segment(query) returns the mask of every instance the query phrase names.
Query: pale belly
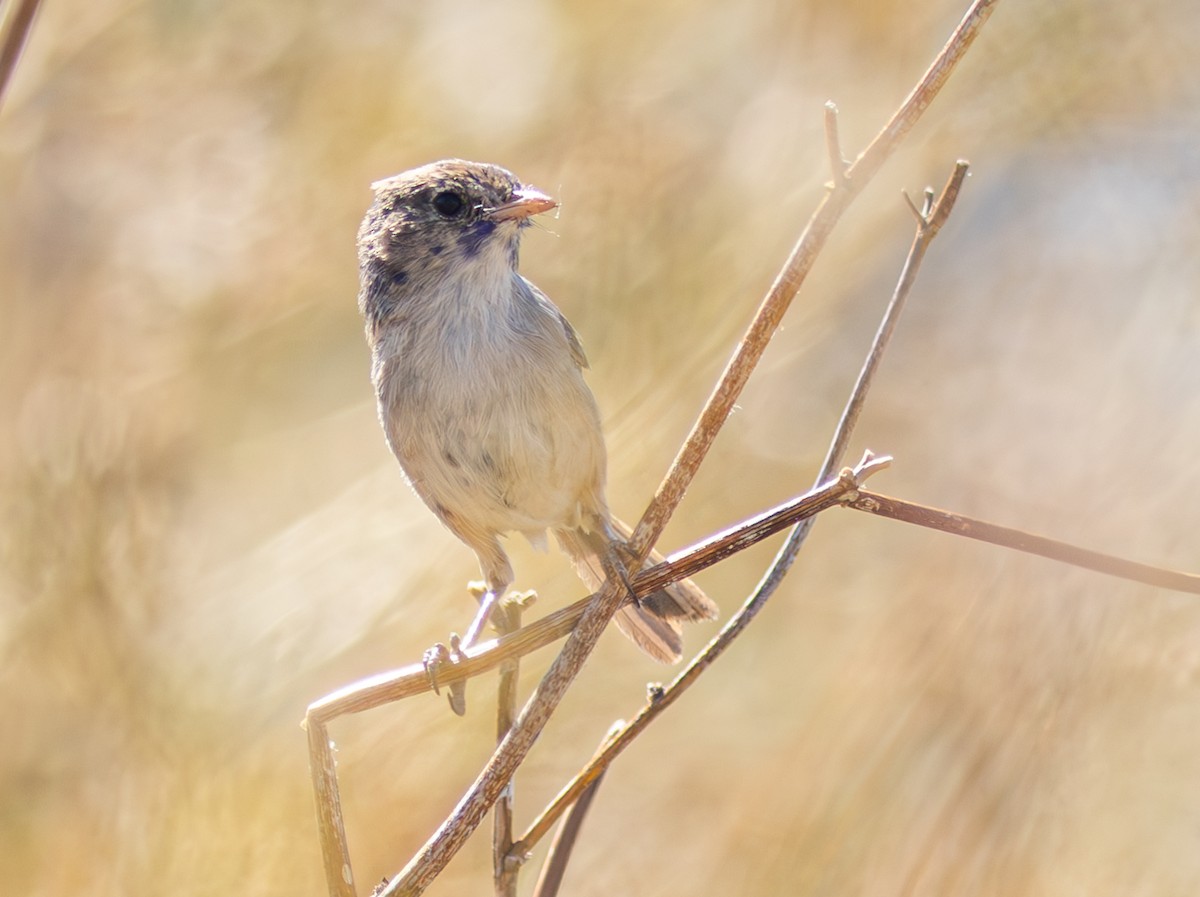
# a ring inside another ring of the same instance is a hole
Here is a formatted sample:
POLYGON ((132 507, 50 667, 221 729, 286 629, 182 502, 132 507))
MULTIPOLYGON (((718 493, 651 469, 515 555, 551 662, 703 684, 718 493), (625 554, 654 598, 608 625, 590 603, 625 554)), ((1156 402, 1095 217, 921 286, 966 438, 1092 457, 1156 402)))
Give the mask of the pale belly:
POLYGON ((522 367, 503 371, 494 364, 470 364, 473 373, 461 371, 433 380, 423 370, 409 369, 395 358, 380 385, 380 415, 393 450, 415 490, 436 513, 466 521, 481 531, 497 534, 519 531, 536 540, 545 529, 591 527, 595 517, 605 517, 604 500, 605 453, 596 404, 577 367, 569 364, 533 372, 524 360, 510 359, 504 363, 522 367))

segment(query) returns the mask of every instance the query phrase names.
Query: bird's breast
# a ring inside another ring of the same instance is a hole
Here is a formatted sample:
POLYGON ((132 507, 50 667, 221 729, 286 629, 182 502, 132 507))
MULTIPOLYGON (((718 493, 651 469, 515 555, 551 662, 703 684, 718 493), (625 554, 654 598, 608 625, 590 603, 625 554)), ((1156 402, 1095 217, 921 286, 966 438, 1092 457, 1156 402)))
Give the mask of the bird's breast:
POLYGON ((574 360, 559 322, 543 319, 505 298, 474 296, 458 292, 400 317, 375 345, 375 376, 380 415, 391 446, 413 485, 426 501, 483 523, 491 531, 532 530, 576 524, 581 514, 596 513, 603 507, 604 449, 596 404, 574 360))

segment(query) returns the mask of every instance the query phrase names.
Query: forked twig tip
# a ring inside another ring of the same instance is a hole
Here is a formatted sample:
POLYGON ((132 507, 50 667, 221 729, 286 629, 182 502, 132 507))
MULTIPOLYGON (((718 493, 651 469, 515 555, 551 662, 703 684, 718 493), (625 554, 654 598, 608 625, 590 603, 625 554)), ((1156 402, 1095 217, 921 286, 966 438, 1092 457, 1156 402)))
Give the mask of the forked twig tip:
POLYGON ((917 221, 919 226, 923 226, 926 222, 925 216, 913 201, 906 190, 901 191, 903 199, 917 221))
POLYGON ((849 181, 845 174, 851 165, 845 157, 841 145, 838 122, 838 106, 830 99, 824 106, 824 122, 827 152, 832 178, 832 188, 835 189, 844 185, 849 181))

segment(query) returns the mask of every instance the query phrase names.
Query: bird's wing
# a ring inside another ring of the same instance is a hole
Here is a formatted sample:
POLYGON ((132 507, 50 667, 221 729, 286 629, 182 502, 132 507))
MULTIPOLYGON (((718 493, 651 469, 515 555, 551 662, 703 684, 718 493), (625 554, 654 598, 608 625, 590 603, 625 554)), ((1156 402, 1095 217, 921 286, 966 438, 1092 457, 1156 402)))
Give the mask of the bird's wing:
POLYGON ((522 277, 521 278, 529 288, 536 301, 560 323, 566 337, 572 358, 579 368, 586 369, 590 366, 582 345, 576 332, 568 320, 546 295, 533 283, 522 277))

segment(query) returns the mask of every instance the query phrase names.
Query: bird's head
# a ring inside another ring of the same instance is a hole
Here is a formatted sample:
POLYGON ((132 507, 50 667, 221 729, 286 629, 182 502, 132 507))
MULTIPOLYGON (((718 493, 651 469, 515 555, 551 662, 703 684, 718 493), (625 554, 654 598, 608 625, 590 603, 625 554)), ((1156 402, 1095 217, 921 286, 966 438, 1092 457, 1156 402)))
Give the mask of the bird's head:
POLYGON ((359 231, 360 266, 391 278, 394 283, 421 285, 440 278, 478 275, 501 266, 516 269, 520 229, 529 225, 529 217, 552 209, 558 204, 544 193, 523 185, 510 171, 495 165, 446 159, 373 183, 375 198, 359 231))

